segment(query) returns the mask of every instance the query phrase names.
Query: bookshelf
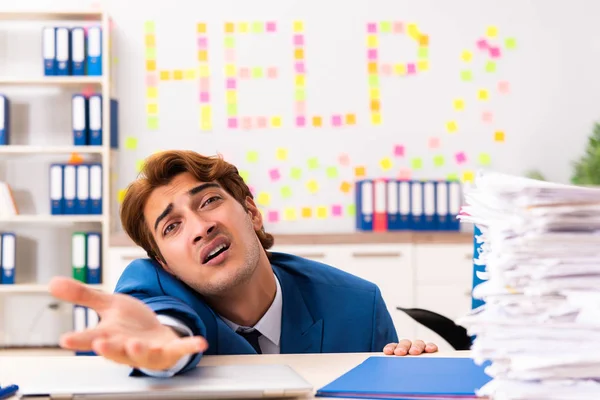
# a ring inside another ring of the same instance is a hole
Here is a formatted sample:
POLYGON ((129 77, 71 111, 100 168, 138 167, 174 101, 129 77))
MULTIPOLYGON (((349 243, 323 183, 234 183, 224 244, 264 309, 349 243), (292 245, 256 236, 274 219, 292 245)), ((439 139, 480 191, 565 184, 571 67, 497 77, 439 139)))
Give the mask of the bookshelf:
MULTIPOLYGON (((92 156, 93 162, 102 164, 102 215, 50 215, 50 199, 47 193, 47 209, 36 208, 37 214, 22 214, 0 218, 0 231, 15 232, 18 238, 20 229, 32 229, 45 231, 47 236, 56 232, 64 235, 64 228, 83 231, 96 231, 101 233, 102 284, 89 286, 101 290, 106 290, 107 263, 111 228, 111 177, 114 173, 113 161, 116 155, 111 145, 111 99, 115 99, 111 69, 111 21, 107 13, 99 10, 68 10, 66 11, 0 11, 0 22, 24 22, 29 24, 40 21, 40 42, 42 25, 73 26, 100 25, 102 29, 102 76, 44 76, 41 54, 38 59, 40 72, 35 76, 19 76, 18 71, 8 74, 0 74, 0 92, 15 88, 22 88, 48 87, 62 91, 87 92, 91 91, 102 95, 102 145, 86 146, 77 146, 61 142, 53 142, 54 138, 42 130, 36 130, 34 136, 43 138, 40 144, 30 139, 28 143, 16 140, 5 145, 0 145, 0 161, 15 160, 24 163, 37 162, 43 165, 48 157, 60 158, 65 165, 74 152, 87 158, 92 156)), ((18 281, 18 271, 16 284, 0 284, 0 303, 12 296, 48 294, 48 285, 43 281, 18 281)), ((66 103, 63 111, 68 114, 68 120, 71 121, 71 103, 66 103)), ((39 269, 44 266, 26 264, 22 268, 39 269)), ((66 269, 62 264, 52 270, 70 271, 70 265, 66 269)), ((17 257, 16 270, 21 266, 17 257)), ((71 247, 63 251, 71 253, 71 247)), ((8 184, 16 183, 6 179, 8 184)), ((38 54, 31 54, 32 59, 38 54)))

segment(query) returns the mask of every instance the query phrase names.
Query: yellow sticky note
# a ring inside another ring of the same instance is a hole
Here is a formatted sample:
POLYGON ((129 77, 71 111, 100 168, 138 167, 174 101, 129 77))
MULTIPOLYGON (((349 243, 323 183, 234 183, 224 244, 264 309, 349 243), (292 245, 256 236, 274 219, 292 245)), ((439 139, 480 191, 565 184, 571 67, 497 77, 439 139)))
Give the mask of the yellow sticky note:
POLYGON ((257 198, 258 205, 268 206, 270 204, 271 198, 269 193, 265 192, 260 192, 257 198))
POLYGON ((376 99, 380 99, 380 90, 377 88, 370 88, 369 91, 370 99, 372 100, 376 99))
POLYGON ((303 21, 294 21, 293 26, 293 30, 295 33, 299 33, 304 31, 304 25, 303 21))
POLYGON ((463 99, 461 98, 456 98, 458 99, 454 99, 453 104, 454 108, 456 111, 460 111, 464 110, 464 108, 465 104, 463 99))
POLYGON ((147 34, 145 37, 145 42, 147 47, 154 47, 155 45, 155 38, 154 34, 147 34))
POLYGON ((373 49, 378 47, 378 39, 376 35, 367 35, 367 47, 373 49))
POLYGON ((230 22, 226 22, 224 28, 225 33, 234 33, 235 31, 235 24, 230 22))
POLYGON ((365 177, 366 175, 366 168, 363 166, 358 166, 354 168, 354 174, 356 178, 365 177))
POLYGON ((479 89, 478 92, 478 99, 484 101, 489 99, 489 94, 487 89, 479 89))
POLYGON ((394 67, 394 73, 397 75, 403 76, 407 74, 407 69, 406 64, 395 64, 394 67))
POLYGON ((211 117, 211 106, 209 105, 201 105, 200 109, 201 111, 201 117, 203 120, 210 119, 211 117))
POLYGON ((154 60, 147 60, 146 63, 146 70, 149 71, 155 71, 156 69, 156 61, 154 60))
POLYGON ((147 126, 149 130, 154 130, 158 129, 158 117, 154 116, 149 116, 147 119, 147 126))
POLYGON ((381 118, 381 114, 378 112, 373 112, 371 115, 372 124, 375 125, 381 125, 382 120, 381 118))
POLYGON ((281 117, 279 116, 275 116, 271 117, 271 127, 278 128, 276 127, 281 127, 281 122, 282 124, 281 117))
POLYGON ((183 78, 183 71, 181 70, 176 70, 172 72, 174 73, 173 74, 174 80, 182 80, 183 78))
POLYGON ((249 181, 249 175, 250 177, 249 171, 245 170, 239 170, 239 172, 238 172, 240 176, 245 181, 243 182, 248 183, 249 181))
POLYGON ((117 197, 118 203, 122 203, 124 200, 126 193, 126 189, 119 189, 117 197))
POLYGON ((125 142, 125 149, 130 150, 136 150, 137 148, 138 143, 138 139, 133 137, 126 137, 125 142))
POLYGON ((158 88, 156 87, 150 87, 148 88, 147 89, 147 94, 146 92, 147 98, 153 99, 158 97, 158 88))
POLYGON ((322 125, 322 117, 318 116, 314 116, 312 119, 313 125, 315 127, 321 127, 322 125))
POLYGON ((497 142, 504 142, 505 140, 505 133, 502 131, 496 131, 494 135, 494 140, 497 142))
POLYGON ((237 91, 235 90, 226 90, 226 98, 227 104, 236 104, 237 102, 237 91))
POLYGON ((348 193, 350 192, 352 188, 352 184, 346 181, 345 181, 340 184, 340 191, 344 193, 348 193))
POLYGON ((498 33, 498 28, 495 26, 489 26, 486 30, 486 36, 490 38, 493 38, 497 37, 498 33))
POLYGON ((151 103, 147 105, 147 110, 148 114, 153 115, 159 114, 158 113, 158 104, 154 103, 151 103))
POLYGON ((475 175, 473 171, 464 171, 463 174, 462 178, 463 182, 472 182, 474 181, 474 177, 475 175))
POLYGON ((429 68, 429 61, 427 60, 421 60, 417 61, 417 70, 420 71, 427 71, 429 68))
POLYGON ((285 199, 286 199, 292 196, 292 191, 290 187, 289 186, 285 186, 280 189, 281 196, 285 199))
POLYGON ((276 159, 280 161, 283 161, 287 160, 288 156, 288 150, 284 148, 278 148, 276 151, 276 159))
POLYGON ((209 66, 207 65, 201 65, 199 68, 199 73, 200 77, 209 77, 210 73, 209 66))
POLYGON ((328 211, 327 207, 323 206, 318 206, 316 211, 317 214, 317 218, 322 219, 326 219, 327 217, 328 211))
POLYGON ((196 32, 199 33, 206 33, 206 23, 197 23, 197 27, 196 32))
POLYGON ((208 60, 208 54, 207 50, 198 50, 197 55, 198 61, 201 62, 207 62, 208 60))
POLYGON ((312 179, 313 180, 309 180, 306 184, 306 187, 309 192, 313 194, 317 192, 318 192, 319 188, 318 182, 316 180, 312 179))
POLYGON ((252 150, 247 152, 246 157, 247 162, 252 163, 254 163, 258 161, 259 157, 259 155, 257 151, 254 151, 252 150))
POLYGON ((458 130, 458 126, 456 122, 457 121, 448 121, 446 124, 446 128, 449 133, 454 133, 458 130))
POLYGON ((410 37, 416 40, 418 40, 420 36, 420 33, 417 24, 413 23, 409 23, 407 26, 407 32, 410 37))
POLYGON ((392 168, 393 164, 391 159, 388 157, 384 157, 386 158, 382 158, 379 163, 383 171, 388 171, 392 168))
POLYGON ((302 219, 303 218, 311 218, 312 216, 312 208, 310 207, 302 207, 301 212, 302 219))
POLYGON ((139 173, 141 172, 143 168, 145 163, 144 160, 137 160, 136 163, 136 172, 139 173))
POLYGON ((239 23, 238 24, 238 31, 241 33, 247 33, 249 29, 248 28, 249 24, 246 22, 241 22, 239 23))
POLYGON ((295 221, 297 218, 297 213, 295 208, 291 207, 286 207, 284 210, 284 219, 288 221, 295 221))
POLYGON ((473 57, 473 53, 471 51, 465 50, 461 53, 461 59, 465 62, 471 62, 473 57))
POLYGON ((305 76, 303 75, 296 75, 295 80, 296 87, 304 87, 305 85, 305 76))
POLYGON ((227 64, 225 67, 225 73, 226 77, 236 77, 236 69, 235 65, 231 64, 227 64))
POLYGON ((170 78, 170 71, 160 71, 160 80, 169 80, 170 78))

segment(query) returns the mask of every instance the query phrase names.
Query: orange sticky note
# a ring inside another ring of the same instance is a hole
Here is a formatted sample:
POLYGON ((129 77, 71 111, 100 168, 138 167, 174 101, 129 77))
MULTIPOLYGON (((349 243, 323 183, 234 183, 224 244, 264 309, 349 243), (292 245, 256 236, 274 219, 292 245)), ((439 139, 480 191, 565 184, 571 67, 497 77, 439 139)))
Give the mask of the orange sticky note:
POLYGON ((225 33, 234 33, 235 31, 235 24, 230 22, 226 22, 225 25, 225 33))
POLYGON ((322 125, 322 117, 318 116, 314 116, 312 119, 313 126, 316 127, 321 127, 322 125))
POLYGON ((505 140, 505 133, 502 131, 496 131, 494 135, 494 140, 497 142, 504 142, 505 140))
POLYGON ((369 62, 368 65, 368 73, 373 74, 377 74, 378 72, 378 67, 376 62, 369 62))
POLYGON ((208 54, 207 50, 198 50, 198 61, 202 62, 206 62, 208 59, 208 54))
POLYGON ((294 52, 294 58, 297 60, 302 60, 304 57, 304 50, 301 48, 296 48, 294 52))
POLYGON ((304 218, 308 218, 312 217, 312 208, 308 207, 302 207, 301 212, 301 216, 304 218))
POLYGON ((427 35, 421 34, 419 37, 419 45, 424 46, 428 46, 429 44, 429 36, 427 35))
POLYGON ((346 120, 346 124, 349 125, 354 125, 356 122, 356 118, 355 114, 347 114, 345 118, 346 120))
POLYGON ((352 188, 352 184, 346 181, 343 181, 340 185, 340 191, 342 191, 344 193, 348 193, 350 192, 352 188))
POLYGON ((366 168, 363 166, 358 166, 354 168, 355 177, 357 178, 366 176, 366 168))
POLYGON ((380 100, 373 99, 375 100, 371 100, 370 105, 371 111, 380 111, 380 100))

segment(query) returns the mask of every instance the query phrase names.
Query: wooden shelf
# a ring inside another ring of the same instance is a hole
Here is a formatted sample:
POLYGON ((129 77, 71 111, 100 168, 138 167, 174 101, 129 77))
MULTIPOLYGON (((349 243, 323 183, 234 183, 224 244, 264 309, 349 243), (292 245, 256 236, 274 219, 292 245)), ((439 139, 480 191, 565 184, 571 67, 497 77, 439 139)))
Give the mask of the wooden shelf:
POLYGON ((0 222, 33 223, 72 223, 95 222, 103 222, 105 217, 102 215, 37 215, 17 215, 16 216, 0 218, 0 222))
POLYGON ((84 85, 88 84, 93 85, 101 85, 103 81, 103 76, 52 76, 30 77, 20 77, 0 76, 0 85, 30 85, 34 86, 47 85, 84 85))
POLYGON ((16 11, 4 11, 0 12, 0 20, 9 20, 16 21, 20 20, 24 21, 31 20, 80 20, 85 21, 94 20, 101 21, 103 14, 100 10, 77 10, 55 11, 48 11, 46 12, 37 10, 33 11, 23 10, 19 11, 15 10, 16 11))
POLYGON ((105 151, 103 146, 54 146, 10 145, 0 146, 0 154, 60 154, 74 153, 89 154, 101 154, 105 151))
MULTIPOLYGON (((0 284, 0 294, 4 293, 15 294, 49 294, 48 285, 46 284, 40 284, 30 283, 28 284, 0 284)), ((89 287, 101 290, 105 289, 103 285, 88 285, 89 287)))

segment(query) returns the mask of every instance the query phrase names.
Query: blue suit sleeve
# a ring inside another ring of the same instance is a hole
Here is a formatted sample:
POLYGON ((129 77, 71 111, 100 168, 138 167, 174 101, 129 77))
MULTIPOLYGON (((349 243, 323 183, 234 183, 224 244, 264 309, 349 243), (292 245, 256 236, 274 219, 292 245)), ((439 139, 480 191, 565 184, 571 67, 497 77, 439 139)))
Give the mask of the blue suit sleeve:
POLYGON ((387 343, 398 343, 398 338, 397 333, 390 314, 380 292, 379 288, 377 288, 375 294, 374 310, 373 333, 372 351, 377 352, 381 352, 387 343))

